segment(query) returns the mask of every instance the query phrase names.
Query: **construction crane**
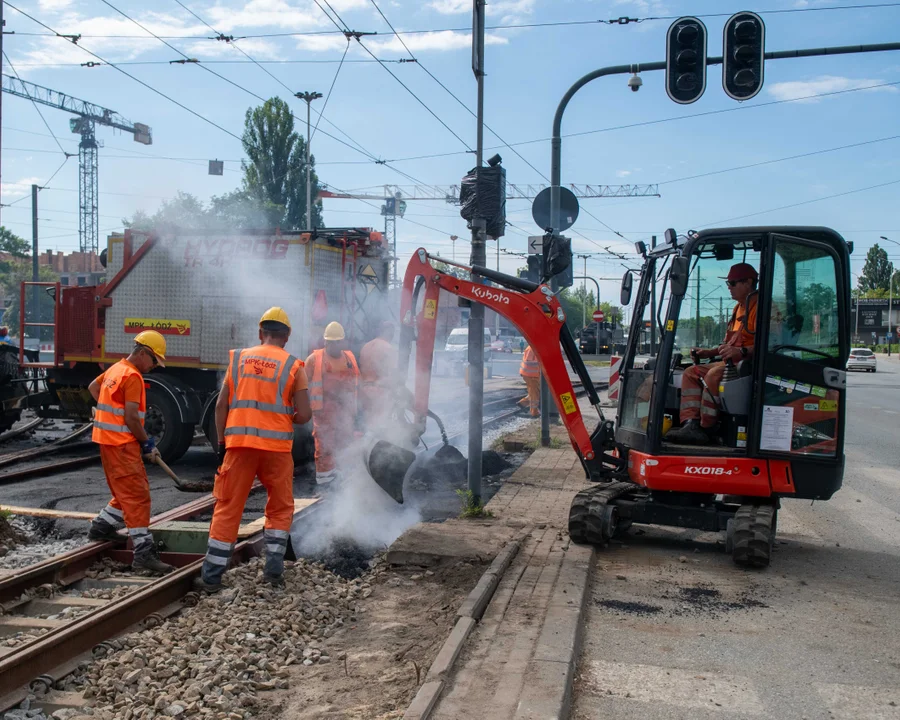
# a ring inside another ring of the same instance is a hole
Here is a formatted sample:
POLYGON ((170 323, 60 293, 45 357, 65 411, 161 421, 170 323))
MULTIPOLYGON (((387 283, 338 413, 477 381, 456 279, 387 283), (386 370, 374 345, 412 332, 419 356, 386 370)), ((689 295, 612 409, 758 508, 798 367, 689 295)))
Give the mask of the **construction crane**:
MULTIPOLYGON (((384 185, 383 194, 352 193, 331 191, 325 184, 319 192, 318 198, 372 200, 384 203, 380 209, 385 219, 385 241, 392 250, 393 260, 393 278, 397 281, 396 217, 404 215, 408 201, 437 200, 459 205, 460 185, 445 186, 435 185, 384 185)), ((631 197, 659 197, 658 184, 636 185, 582 185, 570 184, 565 186, 580 198, 631 197)), ((506 200, 533 199, 543 190, 549 186, 540 184, 530 185, 506 184, 506 200)))
POLYGON ((20 79, 3 73, 2 78, 2 92, 74 114, 75 118, 70 119, 71 132, 82 135, 79 145, 79 245, 81 252, 98 252, 99 215, 98 210, 98 149, 100 145, 95 136, 95 125, 112 127, 132 134, 134 141, 146 145, 152 144, 152 134, 149 126, 139 123, 132 123, 114 111, 20 79))

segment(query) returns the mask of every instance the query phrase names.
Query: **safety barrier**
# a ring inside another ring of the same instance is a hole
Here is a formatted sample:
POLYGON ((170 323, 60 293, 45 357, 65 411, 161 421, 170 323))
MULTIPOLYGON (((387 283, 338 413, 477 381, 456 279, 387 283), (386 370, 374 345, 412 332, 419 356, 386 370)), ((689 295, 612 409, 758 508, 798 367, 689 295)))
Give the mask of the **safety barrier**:
POLYGON ((612 356, 610 360, 610 371, 608 393, 608 397, 609 401, 617 403, 619 398, 620 380, 620 370, 622 357, 616 356, 612 356))

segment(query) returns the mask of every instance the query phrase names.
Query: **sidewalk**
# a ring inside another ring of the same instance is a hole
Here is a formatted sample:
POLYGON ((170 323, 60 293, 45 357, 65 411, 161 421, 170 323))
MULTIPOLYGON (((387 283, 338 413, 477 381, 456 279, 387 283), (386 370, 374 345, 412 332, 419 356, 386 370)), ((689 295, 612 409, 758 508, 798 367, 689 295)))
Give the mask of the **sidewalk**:
POLYGON ((430 717, 442 720, 484 717, 492 720, 540 718, 544 720, 568 717, 576 660, 579 656, 584 605, 593 558, 592 548, 570 544, 567 533, 568 508, 576 492, 586 486, 583 470, 562 428, 553 428, 553 435, 567 445, 565 449, 537 449, 486 506, 495 514, 497 524, 522 523, 531 529, 516 557, 505 572, 480 623, 473 629, 430 717))

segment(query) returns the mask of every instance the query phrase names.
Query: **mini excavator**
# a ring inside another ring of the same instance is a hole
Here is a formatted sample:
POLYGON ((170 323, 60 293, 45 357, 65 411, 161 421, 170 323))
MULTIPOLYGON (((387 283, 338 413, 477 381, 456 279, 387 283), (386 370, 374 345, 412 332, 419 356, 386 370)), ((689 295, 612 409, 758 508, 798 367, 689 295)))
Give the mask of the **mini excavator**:
MULTIPOLYGON (((842 485, 846 395, 846 365, 850 343, 850 244, 834 231, 824 227, 749 227, 707 230, 682 236, 668 229, 665 243, 649 252, 642 242, 636 245, 643 261, 621 372, 620 400, 615 421, 604 416, 597 392, 566 323, 566 313, 546 281, 537 283, 478 266, 466 267, 417 249, 406 270, 401 304, 400 377, 408 376, 410 353, 415 345, 415 369, 408 428, 412 447, 424 431, 427 416, 438 307, 442 290, 493 309, 513 324, 535 351, 558 411, 591 486, 575 495, 570 511, 568 532, 575 542, 604 545, 635 522, 725 533, 725 547, 739 566, 764 567, 770 563, 781 498, 829 499, 842 485), (707 445, 680 445, 666 441, 665 433, 679 414, 682 375, 690 364, 692 347, 718 347, 733 309, 723 278, 733 262, 750 263, 760 271, 753 354, 725 373, 718 397, 718 422, 707 445), (575 373, 599 421, 592 432, 586 427, 565 360, 575 373), (653 286, 662 289, 658 313, 647 322, 653 286), (660 339, 656 353, 648 357, 648 323, 660 339), (479 281, 462 279, 435 267, 455 266, 479 281)), ((408 450, 392 455, 383 441, 367 457, 371 473, 381 487, 402 503, 402 478, 413 457, 408 450)), ((627 306, 632 300, 634 280, 629 271, 623 278, 620 301, 627 306)))

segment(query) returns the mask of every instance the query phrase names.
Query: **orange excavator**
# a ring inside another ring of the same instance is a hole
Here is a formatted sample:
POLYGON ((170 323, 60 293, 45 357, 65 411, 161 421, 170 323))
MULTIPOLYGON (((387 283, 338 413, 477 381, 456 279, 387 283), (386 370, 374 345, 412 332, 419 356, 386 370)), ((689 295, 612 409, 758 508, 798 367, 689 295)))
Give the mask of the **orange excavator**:
MULTIPOLYGON (((413 446, 424 431, 427 417, 438 305, 441 290, 489 307, 513 323, 536 353, 553 400, 592 487, 577 494, 570 509, 569 532, 574 541, 604 545, 635 522, 725 533, 726 547, 738 565, 764 568, 770 561, 780 503, 785 498, 828 499, 842 486, 846 395, 845 367, 850 347, 850 244, 834 231, 823 227, 749 227, 708 230, 681 236, 668 229, 665 244, 648 252, 643 243, 636 244, 643 261, 621 373, 620 400, 615 421, 604 416, 599 397, 567 325, 565 310, 546 282, 537 283, 481 267, 466 267, 417 249, 406 270, 401 304, 400 377, 408 377, 410 350, 416 349, 408 434, 413 446), (726 372, 717 398, 718 420, 706 445, 682 445, 666 442, 665 434, 681 405, 681 376, 691 363, 691 348, 719 346, 732 313, 723 277, 733 262, 750 263, 760 271, 753 353, 726 372), (597 414, 597 426, 588 430, 565 361, 581 381, 587 401, 597 414), (654 285, 662 290, 658 312, 650 320, 659 340, 657 353, 649 357, 645 318, 649 313, 654 285), (461 279, 434 266, 438 263, 465 271, 478 281, 461 279)), ((368 453, 369 469, 379 486, 402 502, 402 478, 413 457, 409 450, 391 456, 389 443, 379 442, 378 452, 368 453)), ((620 302, 627 306, 633 298, 633 277, 629 271, 623 279, 620 302)))

